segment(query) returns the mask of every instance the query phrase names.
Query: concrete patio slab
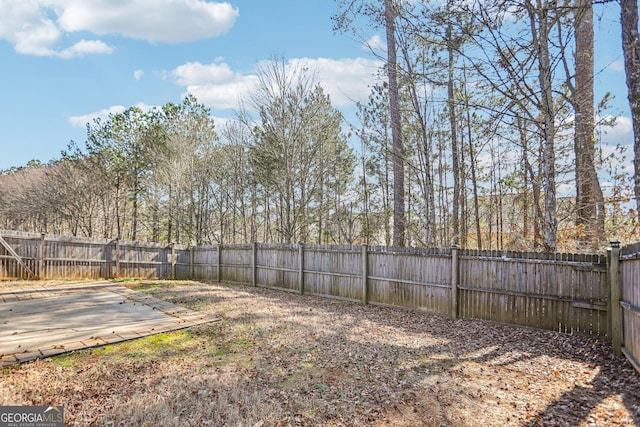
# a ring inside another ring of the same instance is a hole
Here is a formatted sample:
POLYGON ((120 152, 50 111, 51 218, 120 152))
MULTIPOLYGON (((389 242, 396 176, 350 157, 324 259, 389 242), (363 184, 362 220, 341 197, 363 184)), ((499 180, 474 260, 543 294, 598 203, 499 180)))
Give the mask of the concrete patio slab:
POLYGON ((25 282, 24 286, 0 291, 0 367, 16 364, 80 349, 98 346, 185 328, 214 321, 218 319, 131 290, 119 284, 103 281, 71 283, 58 285, 38 286, 37 282, 25 282))

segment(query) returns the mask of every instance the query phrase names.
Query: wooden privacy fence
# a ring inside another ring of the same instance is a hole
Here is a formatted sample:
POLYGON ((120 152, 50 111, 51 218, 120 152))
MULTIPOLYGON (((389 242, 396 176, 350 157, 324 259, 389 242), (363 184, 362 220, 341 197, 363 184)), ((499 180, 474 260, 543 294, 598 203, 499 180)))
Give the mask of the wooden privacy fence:
POLYGON ((614 331, 612 331, 614 350, 617 356, 621 351, 640 373, 640 242, 620 249, 618 245, 612 243, 610 262, 613 271, 611 289, 612 301, 619 300, 619 307, 612 311, 611 318, 614 331))
POLYGON ((153 278, 185 277, 190 274, 190 251, 186 246, 170 245, 154 243, 130 242, 106 239, 68 237, 0 230, 0 235, 20 259, 18 260, 4 247, 0 245, 0 279, 27 279, 31 274, 21 264, 25 264, 34 276, 43 279, 90 279, 124 277, 153 278))
POLYGON ((373 304, 397 306, 456 317, 481 319, 570 333, 590 334, 610 338, 617 353, 624 353, 636 366, 640 353, 640 244, 623 248, 613 245, 606 255, 560 254, 461 250, 454 247, 442 249, 349 246, 258 244, 187 246, 100 239, 73 238, 7 231, 0 231, 0 235, 21 259, 17 259, 0 245, 0 278, 28 278, 24 263, 39 278, 55 279, 124 277, 194 279, 232 282, 373 304))

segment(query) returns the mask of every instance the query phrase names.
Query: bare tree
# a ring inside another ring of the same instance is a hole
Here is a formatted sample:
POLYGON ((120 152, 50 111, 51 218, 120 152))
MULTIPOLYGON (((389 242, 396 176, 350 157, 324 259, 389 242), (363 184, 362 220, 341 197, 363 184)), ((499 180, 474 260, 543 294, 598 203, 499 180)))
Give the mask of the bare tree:
POLYGON ((395 34, 396 28, 395 21, 397 13, 393 0, 384 0, 384 12, 387 43, 387 67, 392 137, 393 143, 393 168, 394 176, 393 180, 394 210, 393 245, 400 247, 405 246, 405 216, 404 157, 398 83, 397 70, 397 48, 395 34))
POLYGON ((250 163, 256 177, 264 188, 273 196, 274 207, 277 214, 277 229, 282 241, 286 243, 310 239, 312 227, 319 228, 322 217, 318 215, 318 204, 322 205, 322 195, 330 183, 337 184, 339 175, 353 174, 353 163, 341 160, 354 157, 341 134, 342 115, 331 107, 329 98, 317 83, 314 75, 310 74, 304 64, 288 65, 282 60, 274 60, 263 66, 259 75, 259 83, 250 101, 260 115, 259 124, 252 126, 255 140, 249 150, 250 163))
POLYGON ((393 197, 392 180, 392 150, 390 132, 390 124, 388 94, 386 88, 380 85, 373 85, 367 104, 358 104, 358 114, 363 128, 358 131, 362 142, 363 196, 365 204, 364 213, 366 220, 364 231, 364 236, 369 243, 379 240, 389 247, 392 243, 393 231, 391 226, 393 197), (383 235, 378 237, 381 229, 383 235))

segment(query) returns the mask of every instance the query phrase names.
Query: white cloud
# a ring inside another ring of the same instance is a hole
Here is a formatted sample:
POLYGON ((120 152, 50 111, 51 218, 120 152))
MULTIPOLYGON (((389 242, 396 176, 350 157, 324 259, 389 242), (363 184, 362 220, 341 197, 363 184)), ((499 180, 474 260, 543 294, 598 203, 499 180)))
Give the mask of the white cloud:
POLYGON ((88 123, 92 123, 95 119, 99 118, 103 120, 107 118, 111 114, 115 114, 124 112, 127 109, 123 106, 119 105, 118 106, 114 106, 98 111, 79 116, 73 116, 69 118, 69 122, 72 126, 77 127, 85 127, 88 123))
POLYGON ((144 75, 144 71, 142 70, 137 70, 135 71, 134 72, 134 79, 137 81, 139 81, 142 77, 144 75))
POLYGON ((218 109, 232 109, 237 107, 241 99, 245 98, 257 82, 257 76, 245 76, 242 80, 220 84, 195 85, 187 87, 187 92, 195 95, 199 102, 201 102, 210 107, 218 109))
MULTIPOLYGON (((88 123, 92 123, 96 119, 106 120, 111 114, 116 114, 124 112, 128 108, 121 105, 116 105, 94 112, 83 115, 77 116, 73 116, 69 118, 69 122, 72 126, 77 127, 85 127, 88 123)), ((149 111, 155 108, 154 106, 150 106, 144 103, 139 103, 134 105, 144 111, 149 111)))
MULTIPOLYGON (((615 146, 618 145, 633 145, 633 130, 631 118, 624 116, 616 117, 615 123, 613 127, 605 126, 597 126, 596 130, 597 134, 600 138, 600 140, 603 144, 615 146)), ((609 115, 606 119, 610 119, 609 115)))
POLYGON ((258 80, 256 75, 245 75, 232 71, 228 64, 219 61, 208 65, 197 62, 192 62, 179 66, 171 72, 171 76, 175 79, 177 84, 186 88, 187 92, 193 94, 199 101, 210 107, 220 109, 231 109, 237 107, 239 100, 247 95, 255 86, 258 80))
POLYGON ((227 118, 229 117, 224 118, 222 117, 212 116, 212 117, 214 121, 216 131, 218 134, 220 136, 228 126, 237 125, 237 120, 233 118, 227 118))
MULTIPOLYGON (((240 99, 245 99, 258 82, 258 76, 254 74, 243 74, 231 69, 229 65, 218 58, 215 63, 203 64, 196 62, 191 62, 175 68, 169 75, 174 78, 177 84, 186 88, 186 92, 191 93, 201 102, 210 107, 220 109, 229 109, 237 107, 240 99)), ((306 67, 311 73, 315 73, 319 81, 331 98, 333 104, 337 106, 353 105, 355 102, 365 100, 369 94, 371 84, 375 81, 375 77, 383 62, 361 58, 336 59, 324 58, 311 59, 307 58, 298 58, 289 60, 287 67, 306 67)))
POLYGON ((80 57, 84 56, 88 54, 108 54, 112 53, 114 49, 103 42, 98 40, 89 41, 85 40, 81 40, 69 48, 67 48, 59 52, 57 55, 58 56, 66 59, 76 57, 80 57))
POLYGON ((58 22, 61 28, 67 32, 88 31, 101 35, 110 34, 119 34, 126 37, 150 41, 173 42, 183 42, 214 37, 229 31, 239 14, 238 10, 228 3, 219 3, 200 0, 131 0, 127 1, 95 0, 90 2, 85 0, 70 0, 65 2, 67 5, 59 15, 58 22))
POLYGON ((624 71, 624 62, 621 60, 617 60, 610 63, 607 68, 608 70, 618 72, 624 71))
POLYGON ((615 188, 620 189, 619 175, 625 174, 629 177, 633 176, 634 171, 633 158, 633 132, 631 118, 624 116, 616 117, 615 125, 612 127, 600 127, 595 131, 599 133, 601 143, 599 147, 601 151, 601 157, 604 162, 603 169, 600 174, 601 184, 603 191, 606 196, 611 196, 615 188))
POLYGON ((214 37, 230 30, 238 16, 238 10, 227 3, 219 3, 202 0, 132 0, 115 2, 110 0, 0 0, 0 39, 5 39, 14 45, 16 52, 24 54, 65 58, 79 57, 89 54, 110 54, 114 48, 99 40, 82 40, 69 47, 60 46, 64 36, 75 32, 84 31, 98 35, 116 34, 131 38, 146 40, 152 42, 182 42, 214 37))
POLYGON ((321 58, 316 59, 304 58, 299 59, 293 59, 289 62, 293 67, 298 63, 305 64, 311 70, 316 72, 321 84, 326 90, 335 106, 342 106, 351 105, 359 101, 364 101, 369 96, 371 85, 378 80, 377 74, 383 64, 382 61, 359 58, 345 58, 341 59, 321 58))
POLYGON ((201 85, 215 83, 222 83, 232 81, 239 77, 239 74, 233 72, 227 63, 220 63, 202 64, 198 62, 189 62, 176 68, 172 73, 176 79, 177 83, 182 86, 201 85))
POLYGON ((373 52, 378 54, 382 54, 386 55, 386 43, 380 36, 376 34, 362 44, 361 49, 367 52, 373 52))
POLYGON ((34 2, 0 0, 0 38, 7 40, 13 43, 17 52, 25 54, 31 54, 43 56, 51 56, 55 53, 51 48, 61 37, 61 33, 53 21, 47 18, 42 12, 38 4, 34 2))

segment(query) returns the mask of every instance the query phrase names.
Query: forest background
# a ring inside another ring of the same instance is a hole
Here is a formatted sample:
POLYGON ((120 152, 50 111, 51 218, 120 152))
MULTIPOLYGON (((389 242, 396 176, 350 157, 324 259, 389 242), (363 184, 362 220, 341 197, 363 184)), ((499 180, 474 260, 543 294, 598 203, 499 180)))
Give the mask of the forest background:
POLYGON ((135 106, 88 123, 85 143, 70 143, 58 160, 7 169, 0 174, 0 228, 71 235, 192 244, 241 243, 250 241, 440 246, 456 244, 464 248, 588 252, 601 250, 610 239, 638 240, 640 96, 640 54, 636 0, 613 2, 605 7, 620 7, 626 72, 634 132, 634 147, 620 145, 613 150, 603 150, 600 137, 615 125, 616 118, 609 113, 610 94, 594 100, 594 57, 593 4, 589 1, 526 1, 438 2, 338 0, 333 22, 336 31, 348 37, 370 40, 370 49, 384 64, 366 102, 358 102, 356 120, 347 123, 310 66, 276 57, 261 63, 253 91, 238 104, 235 117, 218 124, 207 107, 190 93, 181 103, 146 109, 135 106), (384 30, 386 41, 368 38, 370 28, 384 30), (632 157, 635 169, 622 167, 632 157))

